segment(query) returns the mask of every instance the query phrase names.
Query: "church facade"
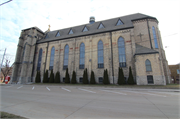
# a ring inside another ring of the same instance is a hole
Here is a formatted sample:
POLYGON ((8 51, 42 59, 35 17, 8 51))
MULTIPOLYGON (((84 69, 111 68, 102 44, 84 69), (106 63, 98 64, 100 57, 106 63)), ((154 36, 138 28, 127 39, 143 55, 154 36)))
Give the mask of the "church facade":
POLYGON ((77 72, 76 73, 76 78, 77 82, 81 83, 84 69, 87 68, 88 74, 90 79, 91 71, 94 71, 96 83, 101 83, 102 81, 104 69, 107 69, 109 75, 110 83, 117 84, 119 67, 122 67, 126 81, 129 75, 129 67, 131 66, 134 79, 137 85, 165 85, 170 83, 170 77, 168 65, 163 47, 159 28, 158 27, 158 20, 154 17, 138 13, 134 14, 101 21, 95 22, 95 17, 90 17, 89 23, 83 25, 52 31, 50 31, 50 28, 45 32, 36 27, 34 27, 22 30, 19 40, 16 56, 14 64, 12 78, 11 82, 18 82, 23 84, 30 82, 35 82, 36 71, 40 71, 42 78, 44 73, 47 69, 50 72, 52 69, 55 74, 58 70, 60 73, 61 81, 62 83, 65 77, 66 68, 68 68, 69 73, 71 78, 73 71, 77 72))

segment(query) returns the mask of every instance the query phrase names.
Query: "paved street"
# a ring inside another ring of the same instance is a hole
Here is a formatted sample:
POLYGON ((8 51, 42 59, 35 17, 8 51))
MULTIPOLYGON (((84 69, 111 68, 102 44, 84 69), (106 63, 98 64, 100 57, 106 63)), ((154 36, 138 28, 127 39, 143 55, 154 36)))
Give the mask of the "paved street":
POLYGON ((158 118, 167 119, 180 119, 180 105, 179 101, 180 97, 180 92, 174 90, 166 89, 151 89, 113 88, 97 87, 75 86, 59 86, 37 85, 8 85, 6 86, 0 86, 1 100, 0 108, 2 112, 3 111, 18 115, 29 118, 57 118, 63 119, 78 118, 76 119, 84 118, 82 119, 91 118, 105 118, 109 119, 116 118, 120 119, 129 118, 133 119, 138 118, 147 119, 160 119, 158 118))

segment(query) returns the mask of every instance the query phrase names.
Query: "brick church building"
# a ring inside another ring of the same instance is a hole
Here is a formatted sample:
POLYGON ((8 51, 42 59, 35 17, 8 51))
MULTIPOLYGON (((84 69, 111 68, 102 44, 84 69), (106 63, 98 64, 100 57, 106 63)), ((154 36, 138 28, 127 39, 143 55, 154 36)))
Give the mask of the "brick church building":
POLYGON ((46 70, 53 70, 55 74, 58 70, 60 73, 61 81, 62 83, 65 76, 66 67, 68 69, 70 76, 72 76, 73 69, 76 73, 76 78, 77 82, 81 83, 84 69, 87 68, 88 73, 89 77, 92 70, 93 70, 95 75, 95 79, 97 83, 101 83, 103 75, 104 69, 107 69, 109 75, 110 83, 117 84, 118 75, 118 71, 119 67, 122 67, 126 81, 128 79, 129 73, 129 67, 131 66, 134 79, 137 85, 165 85, 170 83, 170 77, 168 65, 163 47, 159 28, 158 27, 158 20, 154 17, 138 13, 137 14, 133 14, 96 22, 94 17, 90 17, 89 23, 73 27, 63 29, 59 29, 54 31, 50 31, 50 27, 45 33, 37 27, 33 27, 26 29, 22 30, 19 40, 13 71, 12 78, 12 82, 18 82, 23 84, 30 82, 35 82, 35 77, 38 70, 41 72, 41 78, 46 70))

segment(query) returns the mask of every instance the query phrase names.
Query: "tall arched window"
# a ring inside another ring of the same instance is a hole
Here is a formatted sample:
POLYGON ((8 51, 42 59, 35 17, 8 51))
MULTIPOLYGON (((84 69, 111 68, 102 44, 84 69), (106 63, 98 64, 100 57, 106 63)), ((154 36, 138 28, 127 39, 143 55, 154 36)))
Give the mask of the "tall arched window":
POLYGON ((119 67, 126 67, 126 60, 125 47, 124 40, 121 36, 118 40, 118 45, 119 59, 119 67))
POLYGON ((64 59, 63 70, 66 70, 68 68, 68 64, 69 50, 69 46, 67 45, 65 46, 64 55, 64 59))
POLYGON ((54 60, 55 49, 56 48, 52 47, 51 52, 50 61, 49 70, 53 70, 54 60))
POLYGON ((146 67, 146 71, 152 71, 151 64, 151 62, 147 59, 145 62, 146 67))
POLYGON ((41 64, 42 56, 42 47, 39 51, 39 54, 37 67, 37 71, 40 71, 41 64))
POLYGON ((80 48, 80 56, 79 65, 79 69, 84 69, 85 57, 85 47, 84 43, 81 43, 80 48))
POLYGON ((156 32, 154 26, 152 26, 153 36, 154 38, 155 48, 158 48, 157 37, 156 36, 156 32))
POLYGON ((104 68, 104 61, 103 48, 103 42, 100 40, 98 43, 98 68, 104 68))
POLYGON ((27 43, 28 42, 26 42, 23 49, 22 60, 23 62, 24 58, 24 55, 27 43))

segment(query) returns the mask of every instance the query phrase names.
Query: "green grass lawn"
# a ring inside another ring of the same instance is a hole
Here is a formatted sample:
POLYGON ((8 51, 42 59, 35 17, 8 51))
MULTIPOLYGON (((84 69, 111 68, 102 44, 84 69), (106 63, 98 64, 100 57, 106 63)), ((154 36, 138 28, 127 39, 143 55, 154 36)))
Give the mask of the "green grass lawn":
POLYGON ((0 113, 0 118, 4 118, 5 119, 9 118, 18 119, 26 119, 26 118, 12 114, 10 114, 6 112, 0 112, 1 114, 0 113))

